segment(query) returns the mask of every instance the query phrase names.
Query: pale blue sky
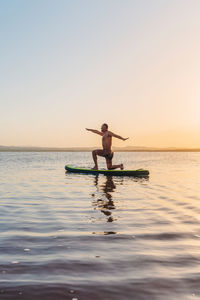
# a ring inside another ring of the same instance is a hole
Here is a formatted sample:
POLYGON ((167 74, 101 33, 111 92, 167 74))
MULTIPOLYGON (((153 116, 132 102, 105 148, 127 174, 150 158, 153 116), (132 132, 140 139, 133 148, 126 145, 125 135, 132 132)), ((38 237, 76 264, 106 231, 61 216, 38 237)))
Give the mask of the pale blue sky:
POLYGON ((56 1, 48 0, 22 0, 0 0, 0 35, 1 39, 0 56, 1 61, 0 76, 0 145, 67 146, 91 146, 100 144, 99 137, 84 131, 84 127, 97 128, 105 121, 110 125, 110 129, 124 136, 130 136, 130 140, 125 143, 116 140, 114 144, 120 146, 133 145, 156 146, 183 146, 200 147, 199 135, 200 131, 200 84, 200 57, 200 0, 194 0, 95 0, 60 0, 56 1))

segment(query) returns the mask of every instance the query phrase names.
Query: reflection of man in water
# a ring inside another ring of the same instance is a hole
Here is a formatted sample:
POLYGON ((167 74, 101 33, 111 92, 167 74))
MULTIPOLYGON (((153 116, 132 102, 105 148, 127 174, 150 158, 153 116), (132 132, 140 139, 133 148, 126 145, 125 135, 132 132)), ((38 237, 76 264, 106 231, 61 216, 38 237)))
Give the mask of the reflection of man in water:
POLYGON ((129 138, 124 138, 118 135, 117 135, 110 131, 108 131, 108 125, 104 123, 101 127, 101 132, 97 130, 85 128, 87 130, 100 135, 102 136, 102 143, 103 149, 97 149, 92 152, 93 158, 95 165, 93 169, 98 169, 97 156, 97 155, 105 157, 107 166, 107 168, 111 170, 114 169, 120 168, 122 171, 124 168, 123 164, 116 165, 112 165, 112 159, 114 154, 112 150, 111 151, 112 141, 112 137, 114 137, 120 139, 124 141, 128 139, 129 138))
MULTIPOLYGON (((107 222, 112 222, 114 221, 111 210, 116 208, 112 199, 112 193, 116 188, 116 186, 111 176, 107 176, 106 179, 105 183, 102 185, 101 184, 101 189, 103 192, 103 193, 108 201, 106 201, 102 199, 98 199, 96 203, 96 204, 101 211, 102 212, 107 216, 108 216, 107 222)), ((99 176, 95 177, 95 185, 98 186, 98 180, 99 176)))

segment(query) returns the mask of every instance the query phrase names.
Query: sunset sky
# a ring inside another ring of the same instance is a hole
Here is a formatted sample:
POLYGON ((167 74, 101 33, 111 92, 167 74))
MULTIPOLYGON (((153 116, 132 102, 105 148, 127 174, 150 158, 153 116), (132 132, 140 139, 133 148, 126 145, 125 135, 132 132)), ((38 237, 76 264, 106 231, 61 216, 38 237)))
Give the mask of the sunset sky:
POLYGON ((69 147, 100 145, 100 137, 85 131, 85 127, 99 129, 102 123, 109 123, 110 130, 130 139, 125 142, 118 140, 113 141, 115 146, 195 147, 200 147, 200 0, 57 0, 0 0, 0 34, 1 38, 0 57, 1 61, 0 74, 0 145, 69 147))

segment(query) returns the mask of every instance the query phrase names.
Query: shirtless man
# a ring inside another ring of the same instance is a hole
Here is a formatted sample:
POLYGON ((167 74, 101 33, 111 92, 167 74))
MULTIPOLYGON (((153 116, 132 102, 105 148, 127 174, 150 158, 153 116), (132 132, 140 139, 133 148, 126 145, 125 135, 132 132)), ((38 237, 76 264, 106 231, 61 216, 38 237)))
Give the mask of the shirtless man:
POLYGON ((101 127, 101 132, 97 130, 85 128, 87 130, 100 135, 102 136, 102 143, 103 149, 98 149, 93 151, 92 154, 95 165, 93 168, 94 169, 98 169, 97 156, 97 155, 105 157, 107 166, 107 168, 111 170, 114 169, 120 168, 122 171, 124 167, 123 164, 116 165, 112 165, 112 159, 114 154, 112 150, 111 151, 112 141, 112 137, 115 137, 124 141, 128 139, 129 138, 124 138, 111 132, 112 131, 108 131, 108 125, 104 123, 101 127))

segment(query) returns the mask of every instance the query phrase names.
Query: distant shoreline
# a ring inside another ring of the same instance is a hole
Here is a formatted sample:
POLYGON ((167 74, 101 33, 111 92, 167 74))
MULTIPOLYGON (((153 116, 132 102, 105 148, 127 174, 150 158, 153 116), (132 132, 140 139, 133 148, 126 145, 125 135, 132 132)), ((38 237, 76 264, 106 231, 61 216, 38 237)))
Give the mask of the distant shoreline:
MULTIPOLYGON (((90 152, 95 149, 97 148, 95 147, 81 148, 65 148, 35 147, 14 147, 0 146, 0 152, 90 152)), ((146 147, 142 148, 138 147, 132 148, 131 147, 127 148, 118 148, 113 147, 113 151, 118 152, 200 152, 200 148, 156 148, 146 147)))

